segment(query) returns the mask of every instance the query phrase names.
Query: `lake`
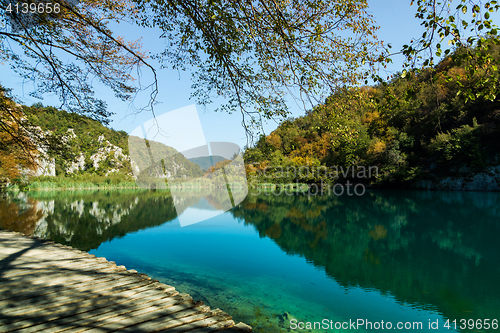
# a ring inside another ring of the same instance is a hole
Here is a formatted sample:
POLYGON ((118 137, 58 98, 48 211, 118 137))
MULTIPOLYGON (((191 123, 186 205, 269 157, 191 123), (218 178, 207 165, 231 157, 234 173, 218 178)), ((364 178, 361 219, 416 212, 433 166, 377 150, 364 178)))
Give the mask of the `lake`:
MULTIPOLYGON (((500 318, 500 193, 408 191, 368 191, 362 196, 310 196, 299 194, 250 193, 246 199, 232 210, 205 221, 184 227, 180 226, 172 199, 167 192, 138 190, 97 190, 93 191, 74 191, 14 193, 4 194, 0 201, 0 227, 42 237, 83 250, 146 274, 216 308, 220 308, 232 315, 235 319, 253 325, 257 332, 317 332, 378 331, 388 328, 425 331, 500 332, 494 325, 500 318)), ((195 196, 185 201, 195 203, 200 210, 210 210, 211 201, 195 196)))

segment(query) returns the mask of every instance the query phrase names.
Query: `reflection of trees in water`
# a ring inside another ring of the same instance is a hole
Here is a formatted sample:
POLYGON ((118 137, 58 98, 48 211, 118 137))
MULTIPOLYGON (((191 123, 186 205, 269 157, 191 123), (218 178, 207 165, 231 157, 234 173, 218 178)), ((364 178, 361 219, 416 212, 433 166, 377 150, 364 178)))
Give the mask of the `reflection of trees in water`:
POLYGON ((292 207, 287 215, 289 221, 293 223, 299 227, 303 230, 311 233, 315 235, 315 239, 309 243, 309 246, 314 249, 317 245, 320 239, 327 239, 328 231, 326 227, 326 223, 324 220, 318 223, 310 224, 309 222, 320 216, 323 206, 318 206, 313 209, 308 209, 304 212, 299 209, 292 207))
POLYGON ((383 239, 387 237, 387 230, 384 225, 375 225, 373 230, 370 230, 369 235, 369 236, 375 240, 383 239))
POLYGON ((124 236, 128 233, 159 225, 172 220, 177 216, 170 194, 166 191, 140 191, 78 191, 72 192, 66 191, 35 193, 35 196, 39 196, 38 200, 27 197, 21 193, 0 202, 2 218, 1 222, 3 228, 20 231, 26 234, 34 235, 85 250, 96 248, 103 242, 118 237, 124 236), (23 213, 15 215, 16 209, 23 213))
POLYGON ((43 215, 43 212, 38 209, 36 200, 30 198, 13 200, 6 198, 4 200, 0 200, 0 228, 23 233, 28 235, 32 235, 35 229, 37 223, 43 215))
POLYGON ((449 318, 487 318, 495 315, 500 305, 500 292, 497 280, 500 272, 500 244, 496 239, 500 233, 500 196, 496 193, 401 192, 372 191, 361 197, 303 196, 250 195, 243 203, 231 211, 233 215, 254 226, 262 237, 271 237, 286 253, 302 255, 319 267, 324 267, 327 274, 346 287, 358 286, 377 289, 394 295, 399 301, 419 304, 423 306, 434 305, 449 318))
POLYGON ((0 200, 0 227, 41 237, 84 250, 88 250, 96 248, 103 242, 143 229, 160 225, 175 218, 187 208, 196 204, 204 197, 212 208, 217 208, 227 203, 229 199, 227 190, 211 189, 190 190, 177 191, 173 199, 168 191, 131 190, 62 191, 50 192, 12 193, 0 200))

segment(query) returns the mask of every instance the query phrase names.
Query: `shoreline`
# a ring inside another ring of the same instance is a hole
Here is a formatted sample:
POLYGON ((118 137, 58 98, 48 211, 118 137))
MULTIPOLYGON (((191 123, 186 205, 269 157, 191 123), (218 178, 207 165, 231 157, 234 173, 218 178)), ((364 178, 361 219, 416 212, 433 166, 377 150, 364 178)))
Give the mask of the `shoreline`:
MULTIPOLYGON (((356 183, 352 181, 352 185, 362 184, 365 189, 390 190, 420 190, 443 191, 485 192, 500 192, 500 181, 495 176, 482 173, 478 173, 471 177, 457 176, 454 177, 450 176, 438 178, 427 177, 426 179, 419 179, 404 183, 398 183, 384 182, 377 184, 356 183)), ((320 182, 308 183, 283 183, 257 182, 253 182, 248 182, 248 189, 258 189, 268 191, 272 191, 280 188, 300 192, 309 192, 313 186, 316 189, 331 188, 338 184, 345 185, 343 181, 332 184, 320 182)), ((5 187, 0 188, 0 193, 17 192, 44 191, 68 191, 91 190, 122 190, 126 189, 147 190, 152 190, 136 186, 100 186, 96 185, 91 187, 43 187, 19 189, 18 187, 5 187)), ((155 189, 153 190, 166 191, 173 189, 193 190, 208 189, 214 189, 218 187, 204 186, 194 186, 190 184, 183 186, 173 186, 162 189, 155 189)))

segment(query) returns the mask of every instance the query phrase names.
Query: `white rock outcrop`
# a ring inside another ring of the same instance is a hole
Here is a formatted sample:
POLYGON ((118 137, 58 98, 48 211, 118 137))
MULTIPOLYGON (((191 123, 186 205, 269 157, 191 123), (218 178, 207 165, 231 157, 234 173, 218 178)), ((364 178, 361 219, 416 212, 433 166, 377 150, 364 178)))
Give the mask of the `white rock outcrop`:
POLYGON ((117 167, 124 165, 122 163, 127 160, 131 160, 129 156, 123 153, 123 149, 115 145, 104 139, 104 136, 99 136, 98 141, 100 145, 97 152, 90 156, 90 159, 93 163, 93 168, 98 169, 101 161, 105 161, 111 154, 117 167))
POLYGON ((79 153, 81 154, 75 159, 77 160, 68 162, 68 164, 66 168, 66 172, 69 173, 74 173, 76 170, 76 172, 80 170, 85 170, 85 157, 83 153, 79 153))
POLYGON ((38 156, 36 160, 37 167, 34 172, 30 173, 34 176, 56 176, 55 159, 47 156, 46 157, 42 157, 38 156))
MULTIPOLYGON (((104 135, 100 135, 93 143, 93 153, 90 157, 93 168, 98 169, 103 161, 110 160, 110 168, 104 171, 106 176, 112 173, 119 172, 126 162, 130 162, 130 157, 123 153, 123 149, 113 144, 106 140, 104 135)), ((33 171, 25 170, 26 173, 33 176, 56 176, 56 163, 54 158, 49 157, 47 147, 42 144, 37 144, 37 149, 38 153, 36 159, 37 168, 33 171)), ((66 173, 73 173, 86 170, 86 165, 89 161, 85 157, 85 153, 81 152, 72 160, 65 160, 63 167, 66 173)), ((53 135, 51 130, 44 131, 39 127, 34 127, 32 137, 35 142, 39 142, 53 135)), ((62 143, 70 147, 75 144, 76 139, 78 138, 74 130, 70 128, 61 138, 62 143)))

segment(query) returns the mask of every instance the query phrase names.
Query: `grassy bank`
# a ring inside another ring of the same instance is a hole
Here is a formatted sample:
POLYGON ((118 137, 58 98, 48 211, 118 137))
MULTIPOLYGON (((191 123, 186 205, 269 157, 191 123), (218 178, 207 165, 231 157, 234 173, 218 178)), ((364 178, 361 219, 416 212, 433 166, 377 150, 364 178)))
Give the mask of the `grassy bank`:
MULTIPOLYGON (((26 190, 49 190, 68 189, 72 190, 81 189, 94 189, 127 188, 137 188, 137 185, 132 177, 117 174, 117 175, 104 176, 94 175, 77 175, 70 177, 59 176, 55 177, 43 176, 30 178, 26 184, 17 186, 17 189, 26 190)), ((12 189, 16 189, 15 185, 12 189)))
MULTIPOLYGON (((27 191, 38 190, 82 190, 105 189, 138 189, 145 188, 138 185, 134 178, 121 174, 117 174, 105 176, 83 174, 69 177, 61 176, 47 176, 31 177, 24 183, 13 184, 7 187, 6 190, 16 191, 19 190, 27 191)), ((207 179, 196 179, 189 181, 175 181, 167 183, 167 187, 192 191, 211 188, 214 188, 214 183, 207 179)), ((157 184, 161 185, 162 180, 157 184)), ((161 189, 158 185, 157 189, 161 189)))

